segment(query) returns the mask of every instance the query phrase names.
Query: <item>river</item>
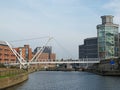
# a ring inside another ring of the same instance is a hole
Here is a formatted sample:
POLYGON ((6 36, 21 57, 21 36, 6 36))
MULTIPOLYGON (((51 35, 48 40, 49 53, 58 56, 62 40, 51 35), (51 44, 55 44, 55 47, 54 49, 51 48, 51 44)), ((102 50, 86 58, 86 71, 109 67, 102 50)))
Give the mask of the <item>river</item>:
POLYGON ((40 72, 35 72, 29 75, 29 79, 26 81, 20 84, 10 88, 6 89, 7 90, 120 90, 120 77, 103 76, 96 75, 91 73, 85 72, 70 72, 54 71, 38 71, 40 72))

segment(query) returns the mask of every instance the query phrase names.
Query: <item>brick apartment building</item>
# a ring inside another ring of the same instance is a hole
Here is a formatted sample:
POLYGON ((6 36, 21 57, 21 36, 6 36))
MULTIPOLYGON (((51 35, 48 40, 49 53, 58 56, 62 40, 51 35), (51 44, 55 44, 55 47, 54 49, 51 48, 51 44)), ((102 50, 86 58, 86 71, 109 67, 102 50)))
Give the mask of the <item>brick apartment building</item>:
POLYGON ((47 61, 45 60, 54 61, 56 58, 56 54, 52 53, 50 55, 50 59, 49 57, 49 53, 43 53, 39 56, 38 61, 47 61))
MULTIPOLYGON (((41 47, 37 47, 34 51, 34 55, 32 52, 32 47, 31 49, 29 45, 24 45, 24 47, 21 47, 15 48, 18 53, 26 60, 27 60, 27 61, 32 59, 32 58, 38 51, 41 47)), ((45 48, 40 56, 39 55, 38 61, 49 60, 47 59, 51 60, 55 60, 56 58, 56 54, 52 53, 51 49, 52 50, 50 47, 45 47, 45 48)))
POLYGON ((22 56, 24 60, 28 61, 32 59, 33 56, 32 51, 32 50, 29 45, 24 45, 24 47, 21 47, 15 48, 18 53, 22 56))
MULTIPOLYGON (((47 60, 51 61, 55 61, 56 57, 56 54, 54 53, 52 53, 52 47, 50 46, 44 46, 44 49, 40 56, 39 55, 38 61, 49 61, 47 60)), ((57 65, 53 64, 41 64, 39 65, 41 68, 50 67, 55 67, 57 65)), ((43 47, 36 47, 34 51, 34 55, 35 54, 43 47)))
MULTIPOLYGON (((40 61, 45 60, 43 61, 48 60, 52 61, 56 59, 56 54, 52 53, 52 47, 50 46, 44 46, 44 49, 41 55, 40 55, 38 60, 40 61)), ((34 51, 34 55, 35 54, 43 47, 36 47, 34 51)))
POLYGON ((16 57, 15 56, 8 46, 4 41, 0 41, 0 63, 8 63, 12 61, 16 62, 14 61, 16 61, 16 57))

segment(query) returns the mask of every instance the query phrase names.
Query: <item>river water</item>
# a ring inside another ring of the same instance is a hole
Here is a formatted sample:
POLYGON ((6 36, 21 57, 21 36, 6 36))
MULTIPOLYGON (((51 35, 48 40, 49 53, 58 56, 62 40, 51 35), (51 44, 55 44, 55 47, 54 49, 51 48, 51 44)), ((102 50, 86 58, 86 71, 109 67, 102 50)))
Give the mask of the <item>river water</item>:
POLYGON ((9 90, 120 90, 120 77, 103 76, 96 75, 91 73, 85 72, 70 72, 54 71, 38 71, 40 72, 35 72, 29 75, 29 79, 23 83, 20 84, 13 87, 6 89, 9 90))

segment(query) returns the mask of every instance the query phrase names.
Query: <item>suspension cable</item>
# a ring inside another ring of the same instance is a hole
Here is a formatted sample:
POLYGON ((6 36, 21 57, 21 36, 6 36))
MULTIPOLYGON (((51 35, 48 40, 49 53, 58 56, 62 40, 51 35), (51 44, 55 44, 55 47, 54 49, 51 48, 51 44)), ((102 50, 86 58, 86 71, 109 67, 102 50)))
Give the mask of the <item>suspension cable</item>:
POLYGON ((30 61, 31 63, 36 57, 36 61, 42 53, 45 48, 45 46, 49 43, 52 38, 53 40, 53 37, 49 37, 48 41, 47 42, 43 47, 43 48, 40 49, 34 56, 30 61))
POLYGON ((39 39, 45 38, 49 38, 51 36, 46 36, 42 37, 35 38, 25 39, 18 40, 8 41, 10 42, 16 42, 27 41, 39 39))
POLYGON ((62 46, 62 44, 61 44, 54 38, 55 41, 57 45, 63 49, 65 51, 72 57, 73 57, 72 53, 67 49, 62 46))

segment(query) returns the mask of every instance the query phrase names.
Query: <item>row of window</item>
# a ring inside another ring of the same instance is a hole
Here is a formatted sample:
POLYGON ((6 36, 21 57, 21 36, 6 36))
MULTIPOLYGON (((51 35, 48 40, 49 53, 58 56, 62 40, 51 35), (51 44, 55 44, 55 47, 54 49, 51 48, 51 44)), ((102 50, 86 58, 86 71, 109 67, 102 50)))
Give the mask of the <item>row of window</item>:
POLYGON ((0 51, 4 50, 5 51, 11 51, 8 49, 4 49, 0 48, 0 51))
POLYGON ((4 54, 0 53, 0 56, 5 55, 3 56, 8 56, 15 57, 15 55, 11 54, 13 55, 8 54, 4 54))
POLYGON ((1 60, 10 61, 8 60, 12 61, 16 61, 16 59, 9 59, 5 58, 5 59, 0 58, 0 62, 1 60))

